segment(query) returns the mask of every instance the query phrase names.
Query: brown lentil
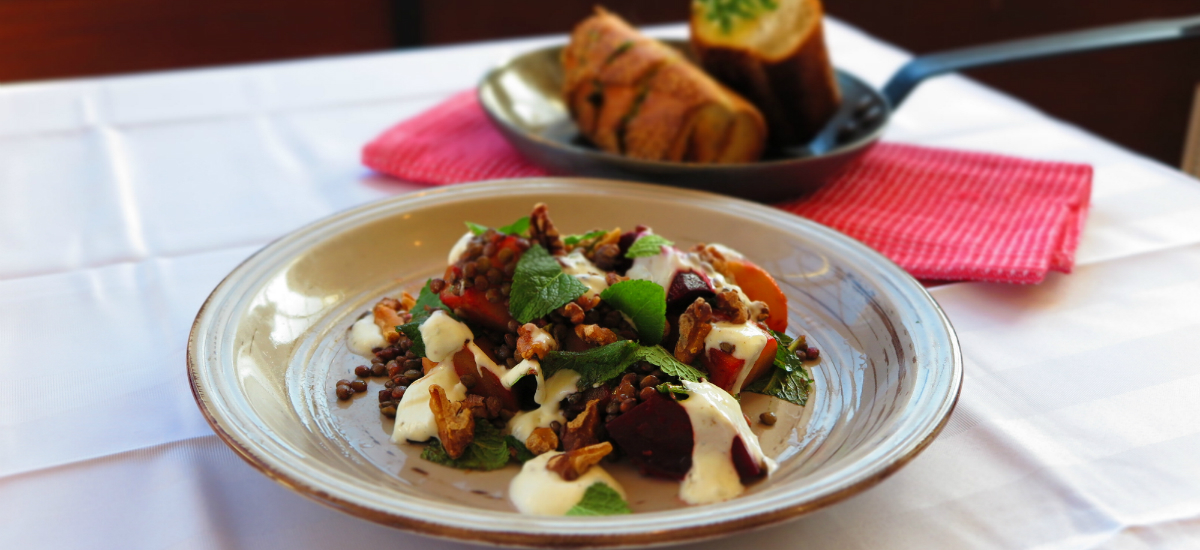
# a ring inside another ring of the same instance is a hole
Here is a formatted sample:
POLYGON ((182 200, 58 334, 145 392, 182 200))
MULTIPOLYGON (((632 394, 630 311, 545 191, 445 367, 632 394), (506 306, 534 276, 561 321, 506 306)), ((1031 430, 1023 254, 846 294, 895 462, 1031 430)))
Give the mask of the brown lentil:
POLYGON ((389 389, 383 389, 378 392, 378 398, 380 403, 384 403, 390 401, 392 398, 392 391, 389 389))
POLYGON ((355 374, 360 377, 367 377, 371 376, 371 372, 372 372, 371 368, 364 365, 359 365, 354 370, 355 374))
POLYGON ((814 347, 808 347, 806 353, 807 359, 812 360, 819 358, 819 350, 814 347))
POLYGON ((762 424, 769 426, 773 426, 777 423, 777 418, 775 414, 770 412, 765 412, 760 415, 760 420, 762 424))
POLYGON ((474 387, 478 383, 478 379, 475 375, 468 373, 460 377, 460 381, 467 389, 474 387))
POLYGON ((351 398, 355 392, 354 392, 349 385, 337 385, 335 392, 337 396, 340 400, 347 400, 351 398))
POLYGON ((395 400, 400 400, 406 392, 407 386, 396 386, 391 389, 391 398, 395 400))
POLYGON ((353 380, 348 386, 357 393, 361 393, 366 391, 367 387, 367 383, 362 380, 353 380))

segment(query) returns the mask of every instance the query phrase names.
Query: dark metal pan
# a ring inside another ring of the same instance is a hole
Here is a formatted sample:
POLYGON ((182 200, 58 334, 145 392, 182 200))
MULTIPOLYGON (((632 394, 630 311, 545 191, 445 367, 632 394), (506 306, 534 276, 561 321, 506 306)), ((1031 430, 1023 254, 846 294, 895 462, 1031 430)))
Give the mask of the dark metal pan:
MULTIPOLYGON (((509 141, 529 160, 558 175, 581 175, 658 183, 722 193, 762 201, 776 201, 812 192, 877 142, 893 112, 919 83, 930 77, 973 67, 1129 45, 1200 36, 1200 15, 1173 19, 1148 21, 1011 41, 924 55, 911 60, 892 77, 881 92, 848 72, 836 70, 843 97, 842 106, 810 145, 776 153, 754 163, 708 164, 638 160, 595 149, 580 136, 561 98, 562 70, 560 59, 561 45, 526 53, 489 72, 479 86, 479 99, 486 112, 509 141)), ((687 53, 685 41, 666 41, 687 53)))

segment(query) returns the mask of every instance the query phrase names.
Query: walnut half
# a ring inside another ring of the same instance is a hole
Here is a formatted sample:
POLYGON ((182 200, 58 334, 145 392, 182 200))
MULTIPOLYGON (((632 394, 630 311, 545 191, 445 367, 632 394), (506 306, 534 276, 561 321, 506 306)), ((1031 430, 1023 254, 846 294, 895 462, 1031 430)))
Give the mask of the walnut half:
POLYGON ((547 469, 556 472, 566 481, 572 481, 579 478, 602 459, 613 451, 612 443, 606 441, 577 449, 552 457, 547 463, 547 469))
POLYGON ((691 364, 699 353, 703 352, 705 339, 712 329, 710 321, 712 317, 712 307, 703 298, 699 298, 690 305, 680 317, 679 322, 679 338, 674 351, 675 358, 687 364, 691 364))
POLYGON ((557 449, 559 442, 557 435, 552 428, 543 427, 535 429, 525 441, 526 448, 535 455, 540 455, 557 449))
POLYGON ((473 441, 475 424, 474 415, 469 407, 460 402, 451 402, 448 398, 445 390, 440 386, 435 384, 430 387, 430 405, 438 430, 438 437, 443 447, 451 458, 457 459, 464 453, 468 445, 473 441))

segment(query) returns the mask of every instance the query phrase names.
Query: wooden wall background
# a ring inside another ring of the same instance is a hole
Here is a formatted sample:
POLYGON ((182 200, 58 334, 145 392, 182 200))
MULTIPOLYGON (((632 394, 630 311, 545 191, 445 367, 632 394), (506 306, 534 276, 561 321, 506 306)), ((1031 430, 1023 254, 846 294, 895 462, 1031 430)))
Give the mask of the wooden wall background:
MULTIPOLYGON (((0 0, 0 82, 21 81, 282 59, 562 32, 589 12, 594 0, 0 0)), ((1194 90, 1200 81, 1200 40, 1128 48, 970 71, 969 75, 1021 98, 1043 110, 1173 166, 1180 163, 1194 90)), ((1200 14, 1200 0, 825 0, 827 11, 882 38, 918 53, 1031 35, 1148 18, 1200 14)), ((605 5, 638 25, 683 20, 689 0, 604 0, 605 5)))

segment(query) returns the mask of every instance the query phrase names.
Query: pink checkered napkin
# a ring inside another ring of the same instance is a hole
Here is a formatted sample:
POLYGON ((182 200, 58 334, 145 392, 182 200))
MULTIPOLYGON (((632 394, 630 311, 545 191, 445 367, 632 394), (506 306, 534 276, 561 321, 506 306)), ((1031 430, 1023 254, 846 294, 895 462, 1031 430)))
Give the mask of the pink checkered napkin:
MULTIPOLYGON (((1086 165, 1028 160, 1004 156, 885 143, 875 146, 862 158, 812 196, 776 206, 842 231, 883 253, 920 280, 968 280, 1019 283, 1039 283, 1050 270, 1070 273, 1088 207, 1093 169, 1086 165)), ((525 160, 492 125, 469 90, 385 131, 363 149, 363 162, 371 168, 413 182, 438 185, 493 179, 544 176, 546 172, 525 160)))

